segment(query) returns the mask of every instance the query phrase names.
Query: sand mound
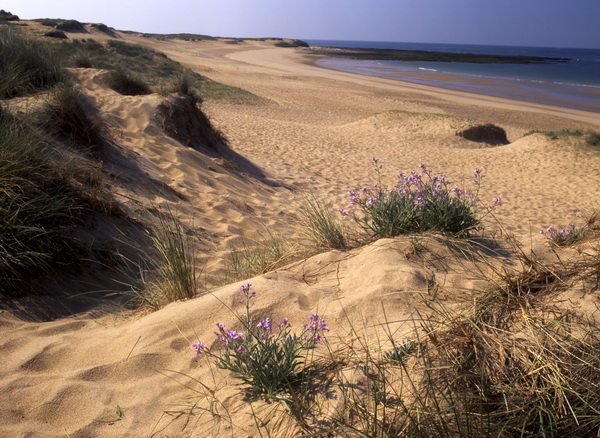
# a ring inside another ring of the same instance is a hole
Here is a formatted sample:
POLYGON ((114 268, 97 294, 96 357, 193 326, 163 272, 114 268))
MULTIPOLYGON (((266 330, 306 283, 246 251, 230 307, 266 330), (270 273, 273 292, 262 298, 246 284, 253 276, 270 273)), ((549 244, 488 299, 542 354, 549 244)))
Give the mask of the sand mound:
MULTIPOLYGON (((3 315, 0 321, 4 335, 0 345, 3 356, 0 432, 7 436, 26 431, 32 437, 72 436, 150 436, 157 433, 179 436, 183 427, 185 436, 219 436, 223 433, 254 434, 249 408, 238 395, 238 388, 229 384, 227 374, 208 366, 204 361, 195 359, 191 343, 200 340, 213 344, 215 323, 222 322, 238 329, 230 309, 241 312, 242 306, 238 285, 231 285, 187 302, 173 304, 160 311, 137 319, 121 320, 112 316, 94 319, 83 316, 32 325, 3 315), (202 384, 209 386, 219 401, 219 414, 238 412, 235 427, 222 423, 223 430, 218 430, 211 416, 200 416, 185 428, 189 418, 184 414, 192 404, 201 400, 202 384)), ((350 336, 350 326, 369 332, 386 317, 392 319, 391 328, 401 337, 402 332, 412 329, 411 321, 417 310, 423 317, 428 313, 427 302, 449 296, 466 298, 470 292, 483 286, 484 282, 471 273, 486 270, 482 255, 473 247, 472 258, 457 257, 457 248, 445 240, 434 237, 417 241, 409 238, 381 240, 370 246, 346 253, 334 252, 326 253, 250 280, 258 294, 253 310, 260 316, 271 315, 276 321, 288 316, 294 327, 302 327, 308 315, 316 311, 326 318, 332 330, 333 339, 350 336)))

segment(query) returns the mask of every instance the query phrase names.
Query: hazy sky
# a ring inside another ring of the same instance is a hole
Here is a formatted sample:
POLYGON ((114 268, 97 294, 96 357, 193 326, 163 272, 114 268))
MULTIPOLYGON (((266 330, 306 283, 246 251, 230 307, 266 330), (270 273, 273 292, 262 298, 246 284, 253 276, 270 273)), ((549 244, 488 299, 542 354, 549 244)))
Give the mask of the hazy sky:
POLYGON ((284 37, 304 39, 321 39, 488 44, 600 48, 600 0, 303 0, 295 1, 269 0, 15 0, 1 0, 0 7, 23 18, 67 18, 87 22, 100 22, 120 30, 160 33, 176 33, 183 32, 232 37, 284 37))

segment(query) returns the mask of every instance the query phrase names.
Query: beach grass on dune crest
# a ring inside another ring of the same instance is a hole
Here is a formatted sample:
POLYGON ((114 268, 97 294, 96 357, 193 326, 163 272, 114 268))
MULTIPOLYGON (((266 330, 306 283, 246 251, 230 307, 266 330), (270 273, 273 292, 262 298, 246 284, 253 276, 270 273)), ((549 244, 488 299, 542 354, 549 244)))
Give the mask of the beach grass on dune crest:
POLYGON ((55 88, 49 98, 45 107, 43 124, 48 132, 62 139, 91 150, 95 152, 99 152, 110 136, 108 125, 104 123, 92 105, 88 103, 86 98, 74 85, 65 84, 55 88))
POLYGON ((120 73, 138 82, 142 82, 152 90, 158 92, 171 89, 175 78, 186 77, 189 83, 189 89, 193 88, 195 92, 204 98, 243 104, 259 104, 265 102, 261 98, 245 90, 214 81, 187 68, 160 52, 138 45, 119 40, 110 40, 104 44, 91 39, 73 39, 75 40, 47 43, 48 48, 61 60, 64 66, 86 68, 98 68, 120 73))
POLYGON ((225 259, 225 269, 223 273, 224 279, 220 282, 230 282, 252 277, 258 275, 263 274, 293 261, 300 257, 300 249, 297 243, 291 241, 280 236, 275 235, 267 231, 259 240, 241 239, 238 243, 232 244, 229 252, 225 259))

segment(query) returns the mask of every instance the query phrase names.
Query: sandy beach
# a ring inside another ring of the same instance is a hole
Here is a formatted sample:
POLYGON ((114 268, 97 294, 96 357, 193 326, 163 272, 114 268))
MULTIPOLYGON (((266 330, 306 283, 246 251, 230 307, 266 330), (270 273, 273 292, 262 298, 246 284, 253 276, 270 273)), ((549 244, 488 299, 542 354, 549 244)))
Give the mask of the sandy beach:
MULTIPOLYGON (((72 72, 84 93, 96 104, 104 120, 121 132, 116 140, 121 154, 137 164, 113 182, 114 198, 132 211, 173 208, 195 231, 206 275, 220 273, 231 246, 245 238, 258 240, 269 234, 293 238, 302 235, 296 225, 303 193, 312 193, 332 212, 348 206, 347 191, 377 182, 370 161, 376 156, 383 165, 382 174, 392 182, 398 172, 416 170, 421 163, 459 185, 469 186, 474 168, 483 169, 485 175, 480 195, 484 203, 500 196, 503 205, 484 220, 484 237, 514 236, 547 260, 555 256, 540 231, 551 225, 566 225, 574 208, 586 213, 597 210, 600 197, 600 153, 573 136, 553 140, 542 134, 524 135, 532 131, 600 130, 600 114, 498 98, 325 69, 315 65, 316 58, 296 49, 273 47, 273 41, 163 41, 119 33, 120 39, 155 49, 208 78, 252 92, 262 100, 256 104, 236 104, 207 98, 202 107, 216 128, 226 136, 233 151, 250 161, 266 176, 264 180, 227 167, 178 143, 158 129, 154 115, 161 96, 122 96, 104 86, 101 70, 76 68, 72 72), (511 144, 496 146, 470 141, 456 135, 457 130, 488 122, 504 128, 511 144)), ((93 308, 64 317, 52 316, 52 300, 31 301, 34 305, 48 306, 49 317, 42 320, 22 319, 7 311, 0 312, 2 368, 0 372, 0 435, 8 437, 234 437, 259 436, 251 412, 268 419, 274 406, 264 403, 245 404, 229 375, 204 358, 196 359, 191 343, 201 341, 213 344, 216 322, 234 323, 231 310, 242 312, 239 282, 213 289, 190 301, 173 303, 151 314, 102 313, 93 308)), ((414 242, 409 239, 384 239, 366 247, 320 254, 243 282, 250 282, 257 293, 254 310, 277 321, 289 316, 293 326, 301 328, 312 311, 328 319, 331 340, 350 344, 356 331, 374 338, 383 334, 378 324, 388 317, 396 334, 410 331, 413 315, 430 315, 426 299, 433 299, 432 283, 450 308, 486 283, 484 273, 491 272, 485 256, 458 259, 441 239, 429 236, 422 239, 426 256, 413 258, 414 242)), ((588 310, 597 305, 597 298, 574 292, 567 298, 588 310)), ((123 171, 117 159, 110 163, 116 176, 123 171)), ((89 35, 102 41, 103 34, 89 35)), ((331 411, 340 408, 331 401, 331 411)))

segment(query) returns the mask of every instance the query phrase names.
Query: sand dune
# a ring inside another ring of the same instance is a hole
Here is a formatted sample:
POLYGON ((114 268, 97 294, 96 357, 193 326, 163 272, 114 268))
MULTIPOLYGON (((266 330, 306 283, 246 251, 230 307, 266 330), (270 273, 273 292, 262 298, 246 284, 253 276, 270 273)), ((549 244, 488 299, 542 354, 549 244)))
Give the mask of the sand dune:
MULTIPOLYGON (((599 114, 504 100, 324 70, 311 65, 310 58, 295 50, 272 48, 271 42, 163 42, 120 34, 124 39, 156 48, 210 78, 248 90, 265 99, 262 105, 240 105, 207 100, 203 106, 213 123, 228 137, 231 148, 259 168, 266 175, 263 180, 220 164, 218 158, 185 147, 162 132, 156 121, 157 95, 124 97, 103 85, 102 70, 80 69, 72 71, 84 93, 94 101, 105 121, 115 128, 115 144, 132 165, 114 164, 114 193, 118 201, 136 211, 170 207, 201 236, 198 241, 210 272, 222 271, 229 244, 243 237, 257 239, 264 230, 293 237, 299 232, 293 227, 302 192, 312 192, 330 209, 345 207, 347 190, 376 182, 369 161, 378 156, 389 179, 422 163, 460 184, 469 182, 475 166, 486 171, 482 199, 501 196, 504 206, 485 222, 489 236, 501 230, 513 233, 542 255, 551 253, 539 231, 551 224, 566 224, 571 209, 597 210, 600 197, 600 156, 570 139, 552 140, 541 134, 523 136, 528 130, 600 129, 599 114), (494 123, 506 129, 510 145, 493 147, 456 137, 456 130, 477 123, 494 123)), ((0 435, 33 437, 258 436, 249 405, 243 401, 227 374, 194 355, 191 342, 213 342, 215 322, 234 322, 230 309, 241 311, 241 299, 237 283, 143 316, 78 314, 49 322, 25 322, 5 312, 0 315, 2 367, 0 374, 0 435)), ((450 308, 468 300, 471 292, 483 288, 490 273, 487 254, 474 250, 472 259, 458 257, 443 238, 426 237, 416 247, 414 238, 385 239, 350 252, 327 252, 249 280, 258 294, 255 311, 278 320, 288 316, 295 327, 302 327, 308 314, 318 310, 332 328, 331 339, 351 342, 352 327, 375 339, 383 334, 377 324, 388 318, 399 337, 413 328, 412 321, 418 310, 423 318, 431 311, 425 304, 441 298, 450 308)), ((513 258, 496 257, 497 266, 511 266, 513 258)), ((269 406, 255 405, 261 415, 268 415, 269 406)))

